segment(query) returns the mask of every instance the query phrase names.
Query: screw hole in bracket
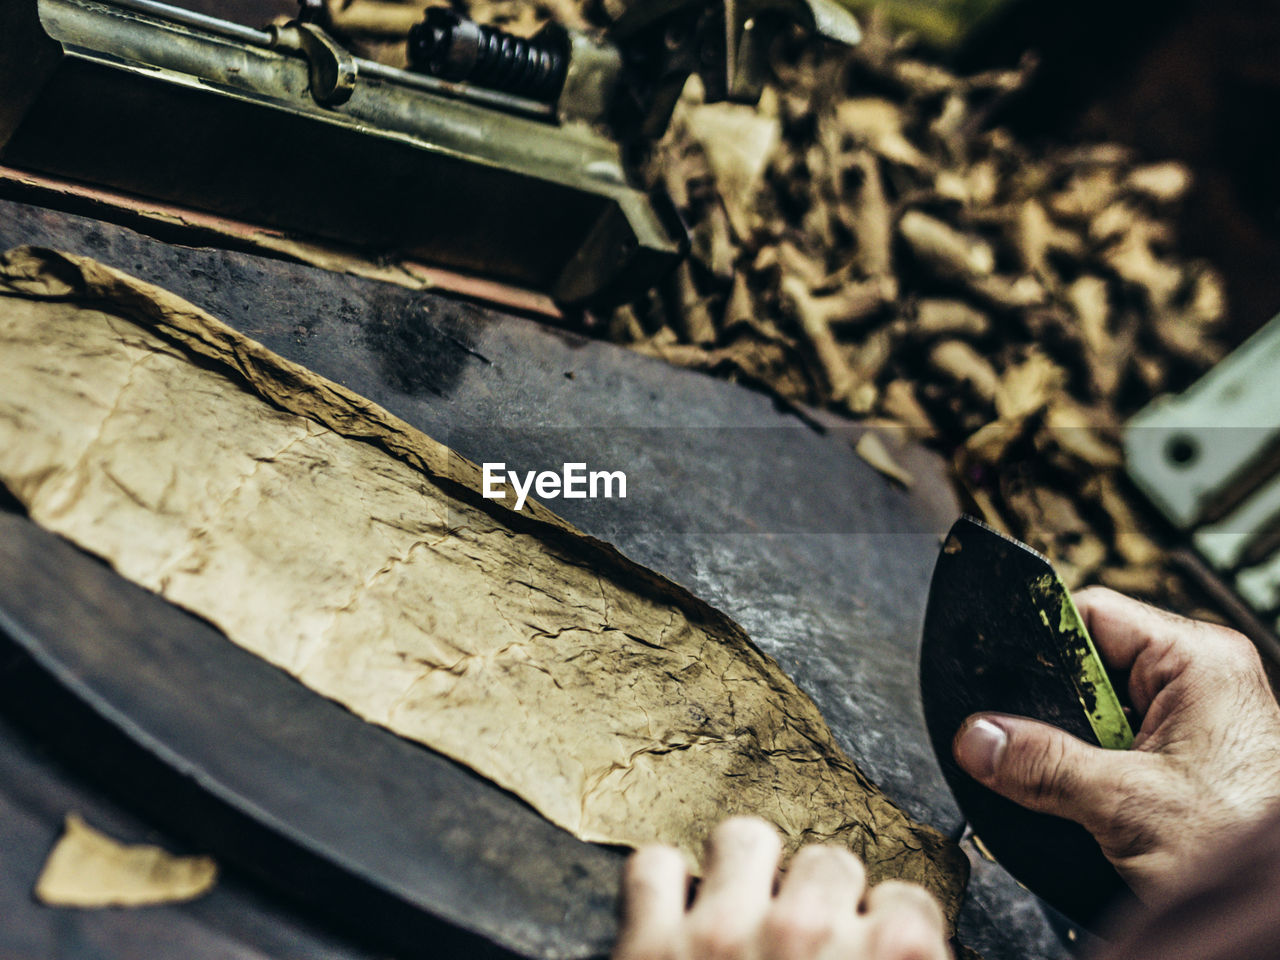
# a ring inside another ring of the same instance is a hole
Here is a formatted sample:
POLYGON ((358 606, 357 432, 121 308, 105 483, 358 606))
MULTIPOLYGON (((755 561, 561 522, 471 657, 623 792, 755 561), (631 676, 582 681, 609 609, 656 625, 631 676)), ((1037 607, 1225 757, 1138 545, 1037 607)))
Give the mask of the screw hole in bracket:
POLYGON ((1167 460, 1175 466, 1184 469, 1193 465, 1200 457, 1201 453, 1200 444, 1194 436, 1183 433, 1179 433, 1171 435, 1166 442, 1164 450, 1167 460))

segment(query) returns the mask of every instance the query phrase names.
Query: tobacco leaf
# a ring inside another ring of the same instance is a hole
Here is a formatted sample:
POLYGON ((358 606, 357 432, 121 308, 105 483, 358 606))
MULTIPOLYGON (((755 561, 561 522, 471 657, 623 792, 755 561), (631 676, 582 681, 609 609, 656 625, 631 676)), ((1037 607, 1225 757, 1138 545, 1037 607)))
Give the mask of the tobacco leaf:
POLYGON ((744 239, 751 237, 755 220, 754 205, 759 185, 768 161, 780 138, 780 124, 767 108, 755 109, 743 104, 717 103, 691 106, 686 116, 690 134, 703 149, 711 172, 720 187, 720 197, 737 238, 744 239))
POLYGON ((914 482, 914 476, 898 463, 889 452, 882 439, 877 433, 869 430, 858 439, 855 445, 855 452, 866 462, 879 472, 905 488, 910 488, 914 482))
POLYGON ((108 907, 135 907, 187 901, 200 897, 213 888, 218 872, 216 863, 208 856, 176 856, 157 846, 123 844, 89 826, 78 814, 70 813, 65 818, 64 831, 47 858, 35 885, 34 895, 42 903, 50 906, 91 908, 108 907))
POLYGON ((218 625, 229 638, 362 717, 465 763, 583 839, 625 845, 667 841, 696 856, 708 828, 730 813, 756 813, 780 827, 789 849, 811 841, 840 842, 866 860, 872 881, 898 876, 925 884, 954 918, 965 880, 965 860, 954 843, 903 815, 841 752, 813 702, 725 615, 530 501, 522 512, 482 496, 479 468, 370 402, 274 354, 173 295, 80 256, 22 248, 0 263, 0 480, 38 522, 109 561, 121 574, 218 625))
MULTIPOLYGON (((752 210, 752 232, 735 236, 736 250, 718 249, 709 273, 722 279, 701 287, 697 310, 709 309, 715 339, 709 342, 702 317, 699 344, 713 357, 735 337, 744 304, 738 285, 748 283, 756 322, 805 347, 790 362, 763 370, 762 385, 778 393, 792 390, 797 369, 814 385, 809 403, 867 419, 896 418, 954 462, 954 485, 993 522, 1019 531, 1054 522, 1062 512, 1043 513, 1027 485, 1071 497, 1090 532, 1046 529, 1040 538, 1053 559, 1135 585, 1147 600, 1187 607, 1187 588, 1149 556, 1161 533, 1148 529, 1120 543, 1111 536, 1116 517, 1129 524, 1131 492, 1101 498, 1092 479, 1119 474, 1119 425, 1160 391, 1183 388, 1221 352, 1216 339, 1227 310, 1221 280, 1211 267, 1178 255, 1177 205, 1193 186, 1187 168, 1175 163, 1139 165, 1132 151, 1110 143, 1041 147, 988 124, 994 106, 1023 83, 1034 65, 967 76, 954 73, 873 14, 865 21, 863 43, 847 51, 808 42, 775 47, 767 116, 781 131, 752 197, 741 196, 740 179, 686 159, 715 147, 706 136, 694 142, 685 115, 695 104, 682 100, 668 134, 653 153, 652 176, 665 182, 694 232, 723 202, 752 210), (1002 477, 1019 475, 1024 491, 1007 501, 1002 477), (880 303, 857 294, 877 289, 884 291, 880 303)), ((649 298, 653 329, 685 330, 680 297, 649 298)), ((721 375, 736 376, 731 364, 703 365, 721 375)))

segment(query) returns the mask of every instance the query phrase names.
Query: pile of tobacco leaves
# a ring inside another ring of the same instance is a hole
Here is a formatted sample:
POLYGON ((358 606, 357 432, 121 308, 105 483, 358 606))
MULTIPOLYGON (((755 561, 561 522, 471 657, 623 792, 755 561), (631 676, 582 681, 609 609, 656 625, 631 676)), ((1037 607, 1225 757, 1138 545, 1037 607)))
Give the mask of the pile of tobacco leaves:
MULTIPOLYGON (((995 109, 1023 85, 1033 65, 958 77, 872 18, 861 46, 848 50, 794 39, 778 44, 771 81, 758 107, 703 103, 699 82, 691 79, 663 142, 654 145, 648 175, 668 190, 691 230, 692 254, 664 284, 596 322, 595 332, 667 361, 754 385, 793 403, 825 408, 910 435, 949 457, 960 498, 990 523, 1048 553, 1071 586, 1094 582, 1186 609, 1192 602, 1182 581, 1169 569, 1138 498, 1124 480, 1119 438, 1123 420, 1162 392, 1182 390, 1223 353, 1217 335, 1226 313, 1222 281, 1210 266, 1179 257, 1175 223, 1179 203, 1192 186, 1190 172, 1176 163, 1139 163, 1126 148, 1107 144, 1031 147, 989 121, 995 109)), ((527 34, 546 18, 599 23, 610 11, 562 0, 554 6, 474 0, 471 14, 527 34)), ((336 16, 360 9, 360 0, 332 0, 336 16)), ((911 477, 882 463, 902 483, 911 477)))
POLYGON ((1183 389, 1223 352, 1215 336, 1226 317, 1222 281, 1208 265, 1179 258, 1174 225, 1178 202, 1192 186, 1189 172, 1175 163, 1141 164, 1115 144, 1033 149, 985 121, 996 105, 1025 82, 1021 69, 960 77, 922 58, 873 20, 862 45, 848 52, 808 45, 777 59, 776 79, 757 109, 701 103, 692 83, 652 164, 692 228, 692 255, 667 284, 612 315, 608 336, 670 361, 763 386, 790 400, 897 425, 951 458, 961 498, 996 526, 1051 555, 1069 585, 1097 582, 1159 601, 1185 603, 1127 488, 1118 440, 1124 419, 1163 391, 1183 389))

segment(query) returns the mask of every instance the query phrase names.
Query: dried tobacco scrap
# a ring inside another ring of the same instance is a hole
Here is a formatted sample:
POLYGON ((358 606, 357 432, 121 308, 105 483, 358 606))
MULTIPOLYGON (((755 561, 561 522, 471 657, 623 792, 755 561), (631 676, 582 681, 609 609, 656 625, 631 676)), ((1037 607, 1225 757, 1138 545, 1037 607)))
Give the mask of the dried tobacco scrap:
POLYGON ((1071 586, 1095 579, 1165 602, 1187 603, 1178 581, 1168 573, 1122 481, 1118 437, 1122 420, 1161 391, 1187 384, 1222 351, 1216 335, 1226 314, 1222 283, 1210 266, 1178 257, 1172 217, 1192 181, 1179 163, 1142 164, 1113 144, 1035 149, 985 122, 991 106, 1018 89, 1032 65, 964 77, 930 62, 873 16, 860 47, 845 51, 809 43, 779 48, 773 81, 755 114, 752 137, 740 137, 726 162, 721 115, 743 108, 704 102, 697 82, 688 85, 666 138, 655 150, 651 173, 675 198, 693 234, 691 262, 680 278, 683 290, 663 286, 626 310, 634 322, 605 324, 611 338, 675 362, 761 385, 790 400, 899 424, 954 458, 954 480, 964 499, 998 526, 1053 556, 1071 586), (697 300, 699 337, 689 338, 683 312, 697 300), (717 237, 728 223, 731 251, 717 237))
POLYGON ((218 872, 216 863, 208 856, 176 856, 157 846, 123 844, 89 826, 77 813, 66 815, 64 831, 47 858, 35 885, 34 895, 41 903, 51 906, 88 908, 111 907, 136 907, 188 901, 202 896, 214 887, 218 872))
POLYGON ((682 589, 578 531, 532 500, 521 513, 482 497, 479 468, 364 399, 277 356, 178 298, 87 259, 22 249, 0 264, 0 480, 38 522, 108 560, 122 574, 217 624, 230 638, 361 716, 464 762, 583 839, 622 844, 666 841, 696 855, 709 826, 731 813, 756 813, 778 825, 791 847, 816 839, 844 843, 866 860, 871 878, 901 877, 922 882, 955 915, 967 871, 958 847, 895 808, 840 751, 815 706, 734 623, 682 589))

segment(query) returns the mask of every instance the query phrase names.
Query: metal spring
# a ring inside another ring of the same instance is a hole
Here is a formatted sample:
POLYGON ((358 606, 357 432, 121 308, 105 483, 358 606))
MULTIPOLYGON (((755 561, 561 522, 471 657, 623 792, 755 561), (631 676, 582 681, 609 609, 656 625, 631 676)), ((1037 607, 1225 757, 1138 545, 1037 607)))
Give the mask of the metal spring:
POLYGON ((467 20, 444 8, 429 8, 423 22, 414 27, 409 36, 408 48, 410 64, 413 68, 450 81, 464 82, 545 102, 553 102, 559 94, 567 71, 567 52, 553 42, 527 39, 467 20))

